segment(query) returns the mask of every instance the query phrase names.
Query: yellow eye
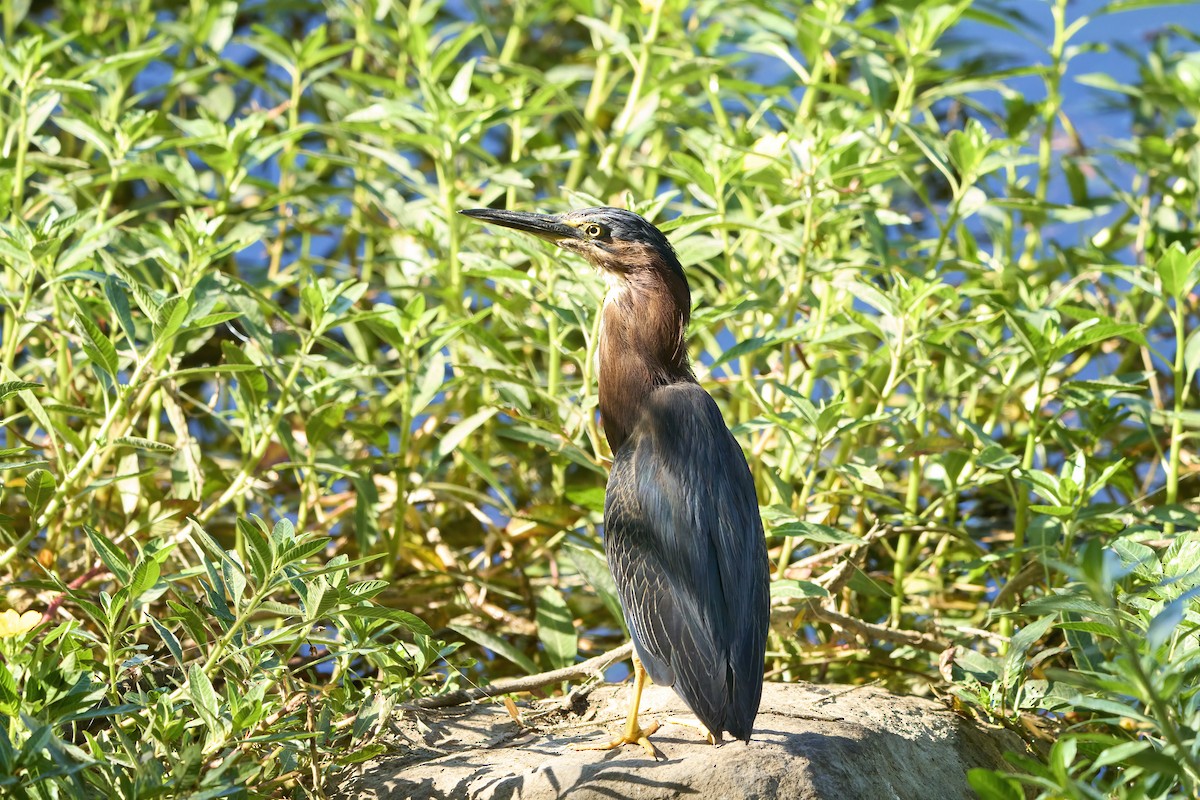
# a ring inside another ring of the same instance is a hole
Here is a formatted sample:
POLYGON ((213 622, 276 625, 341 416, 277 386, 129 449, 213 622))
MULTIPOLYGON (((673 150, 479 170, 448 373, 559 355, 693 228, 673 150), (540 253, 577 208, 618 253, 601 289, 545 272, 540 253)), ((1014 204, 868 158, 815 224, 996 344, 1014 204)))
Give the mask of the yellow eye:
POLYGON ((600 238, 604 233, 604 228, 600 225, 596 223, 589 223, 583 226, 582 230, 585 235, 590 238, 600 238))

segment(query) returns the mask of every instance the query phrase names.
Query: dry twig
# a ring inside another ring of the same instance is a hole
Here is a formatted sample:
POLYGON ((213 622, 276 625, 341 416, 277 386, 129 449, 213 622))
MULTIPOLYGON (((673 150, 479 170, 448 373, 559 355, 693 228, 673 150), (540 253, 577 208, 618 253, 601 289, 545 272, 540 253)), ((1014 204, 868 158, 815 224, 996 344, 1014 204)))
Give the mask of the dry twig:
POLYGON ((881 625, 865 622, 825 607, 816 602, 808 602, 807 612, 818 619, 870 640, 882 640, 939 653, 950 647, 950 643, 941 637, 919 632, 900 630, 881 625))
POLYGON ((451 692, 443 695, 418 699, 409 706, 423 709, 444 708, 473 702, 510 693, 530 691, 572 679, 587 678, 600 674, 611 665, 630 656, 633 644, 627 643, 604 654, 570 666, 538 674, 503 680, 485 686, 451 692))

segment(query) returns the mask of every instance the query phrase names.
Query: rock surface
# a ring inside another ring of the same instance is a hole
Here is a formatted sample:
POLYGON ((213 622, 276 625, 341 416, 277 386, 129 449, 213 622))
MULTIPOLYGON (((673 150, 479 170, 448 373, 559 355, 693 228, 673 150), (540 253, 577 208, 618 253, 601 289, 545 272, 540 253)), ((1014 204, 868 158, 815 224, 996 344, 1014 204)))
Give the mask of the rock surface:
POLYGON ((1006 768, 1003 752, 1026 750, 1021 739, 1009 731, 982 728, 934 701, 894 695, 876 688, 767 683, 752 742, 728 741, 716 748, 704 741, 697 729, 680 724, 688 719, 685 707, 669 688, 649 686, 643 696, 641 721, 663 724, 652 738, 666 759, 655 761, 636 745, 612 751, 573 750, 571 746, 601 743, 620 733, 632 687, 606 686, 519 708, 520 724, 499 703, 430 711, 406 711, 398 721, 401 737, 396 754, 359 764, 354 772, 334 776, 326 790, 337 798, 458 798, 539 800, 549 798, 648 800, 662 798, 802 798, 806 800, 936 800, 974 797, 965 775, 973 767, 1006 768))

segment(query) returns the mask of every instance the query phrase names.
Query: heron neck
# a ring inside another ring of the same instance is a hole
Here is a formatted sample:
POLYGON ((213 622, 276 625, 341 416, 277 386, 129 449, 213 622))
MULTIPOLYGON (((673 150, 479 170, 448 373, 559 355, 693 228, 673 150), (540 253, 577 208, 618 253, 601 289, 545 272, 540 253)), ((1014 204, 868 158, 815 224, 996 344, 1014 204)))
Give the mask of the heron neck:
POLYGON ((666 277, 630 275, 613 278, 603 308, 598 352, 599 368, 599 404, 602 424, 612 451, 617 452, 635 426, 647 399, 656 388, 678 382, 696 382, 687 357, 685 334, 690 314, 690 298, 686 281, 673 275, 666 277))

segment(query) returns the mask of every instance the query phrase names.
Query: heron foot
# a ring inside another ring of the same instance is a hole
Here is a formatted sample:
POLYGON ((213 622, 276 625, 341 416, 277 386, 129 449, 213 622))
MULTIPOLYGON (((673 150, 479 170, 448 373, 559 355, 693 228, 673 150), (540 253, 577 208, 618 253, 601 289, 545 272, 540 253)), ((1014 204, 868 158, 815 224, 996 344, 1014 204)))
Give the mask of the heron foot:
POLYGON ((666 722, 670 724, 675 724, 695 729, 712 745, 717 745, 721 740, 715 735, 701 722, 695 718, 686 716, 682 717, 673 715, 667 718, 666 722))
POLYGON ((665 757, 648 738, 658 730, 659 726, 658 722, 653 722, 644 728, 635 724, 627 728, 623 736, 616 738, 605 744, 593 745, 572 745, 572 749, 579 750, 612 750, 628 744, 636 744, 642 747, 649 756, 656 761, 661 757, 665 757))

